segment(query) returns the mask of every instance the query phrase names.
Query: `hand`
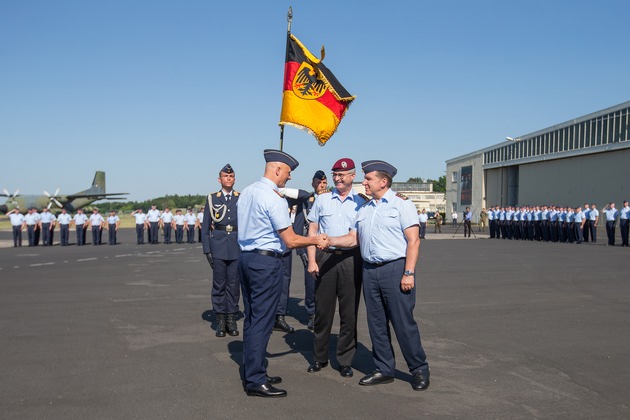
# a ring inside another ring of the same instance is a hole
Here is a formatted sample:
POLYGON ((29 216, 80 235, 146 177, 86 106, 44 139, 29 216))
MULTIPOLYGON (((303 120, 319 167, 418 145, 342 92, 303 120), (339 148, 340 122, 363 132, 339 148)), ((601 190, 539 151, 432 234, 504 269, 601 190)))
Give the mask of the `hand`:
POLYGON ((317 277, 319 274, 319 268, 316 262, 314 261, 309 261, 307 270, 309 274, 310 274, 314 277, 317 277))
POLYGON ((324 250, 328 248, 330 244, 329 243, 329 239, 328 235, 324 234, 321 234, 317 236, 318 241, 317 242, 317 248, 324 250))
POLYGON ((211 253, 206 253, 205 255, 208 262, 212 269, 213 269, 213 259, 211 253))
POLYGON ((415 281, 414 276, 403 276, 401 282, 401 290, 404 292, 408 292, 412 290, 414 286, 415 281))
POLYGON ((308 258, 306 254, 301 254, 299 255, 305 268, 309 267, 308 266, 308 258))

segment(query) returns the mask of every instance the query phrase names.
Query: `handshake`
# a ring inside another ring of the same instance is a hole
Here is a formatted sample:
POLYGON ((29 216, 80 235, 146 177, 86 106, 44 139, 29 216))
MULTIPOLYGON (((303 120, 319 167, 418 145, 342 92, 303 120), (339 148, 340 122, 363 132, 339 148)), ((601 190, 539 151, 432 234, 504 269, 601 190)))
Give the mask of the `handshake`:
POLYGON ((327 249, 330 245, 330 237, 326 234, 321 234, 316 237, 317 241, 316 245, 318 249, 323 250, 327 249))

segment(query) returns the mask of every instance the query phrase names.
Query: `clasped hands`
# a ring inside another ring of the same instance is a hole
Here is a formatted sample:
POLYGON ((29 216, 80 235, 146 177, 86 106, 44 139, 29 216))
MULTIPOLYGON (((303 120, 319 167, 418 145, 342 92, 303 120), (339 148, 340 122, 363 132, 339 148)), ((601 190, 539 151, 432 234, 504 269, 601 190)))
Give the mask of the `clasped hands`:
POLYGON ((326 234, 321 234, 317 236, 317 243, 316 245, 318 249, 322 250, 326 250, 330 245, 330 237, 326 234))

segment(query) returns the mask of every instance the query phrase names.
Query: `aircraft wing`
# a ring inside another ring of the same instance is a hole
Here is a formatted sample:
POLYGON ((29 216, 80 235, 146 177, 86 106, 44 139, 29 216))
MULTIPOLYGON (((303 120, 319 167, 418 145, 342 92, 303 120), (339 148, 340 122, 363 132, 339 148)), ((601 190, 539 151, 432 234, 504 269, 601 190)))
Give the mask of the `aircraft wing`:
POLYGON ((115 197, 118 196, 123 195, 127 195, 130 193, 97 193, 95 194, 75 194, 66 196, 67 199, 71 201, 72 200, 80 198, 86 198, 98 200, 99 199, 105 199, 109 197, 117 199, 121 197, 115 197))

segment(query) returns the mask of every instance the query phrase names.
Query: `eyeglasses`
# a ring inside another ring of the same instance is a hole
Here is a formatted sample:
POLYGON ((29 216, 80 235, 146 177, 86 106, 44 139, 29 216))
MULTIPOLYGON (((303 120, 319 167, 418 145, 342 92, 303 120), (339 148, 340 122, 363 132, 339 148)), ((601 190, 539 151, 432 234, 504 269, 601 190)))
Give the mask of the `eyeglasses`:
POLYGON ((332 178, 343 178, 349 175, 352 175, 352 173, 332 173, 332 178))

